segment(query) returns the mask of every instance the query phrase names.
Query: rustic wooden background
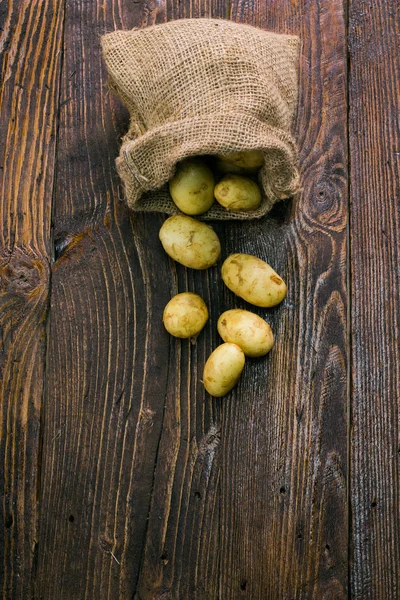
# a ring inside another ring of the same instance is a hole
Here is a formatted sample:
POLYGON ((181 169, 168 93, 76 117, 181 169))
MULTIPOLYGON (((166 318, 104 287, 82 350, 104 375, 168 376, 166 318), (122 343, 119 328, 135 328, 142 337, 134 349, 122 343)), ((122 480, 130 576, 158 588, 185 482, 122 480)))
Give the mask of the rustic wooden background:
POLYGON ((0 493, 3 518, 0 537, 2 599, 66 600, 128 599, 143 600, 335 600, 392 600, 400 597, 399 438, 400 356, 399 202, 400 130, 400 5, 398 0, 93 0, 12 0, 0 2, 1 39, 0 152, 1 193, 0 436, 0 493), (157 240, 163 216, 132 216, 124 206, 114 161, 128 119, 124 107, 107 93, 98 37, 105 32, 201 15, 227 18, 301 36, 300 93, 296 133, 299 141, 303 179, 303 193, 262 222, 216 224, 225 256, 236 250, 264 256, 288 282, 289 296, 279 308, 258 313, 271 320, 277 343, 268 358, 252 362, 234 393, 222 400, 211 400, 198 381, 206 357, 218 342, 215 323, 219 312, 239 304, 221 282, 218 268, 196 273, 171 262, 157 240), (179 289, 200 292, 211 308, 211 321, 194 345, 169 338, 160 323, 164 305, 179 289))

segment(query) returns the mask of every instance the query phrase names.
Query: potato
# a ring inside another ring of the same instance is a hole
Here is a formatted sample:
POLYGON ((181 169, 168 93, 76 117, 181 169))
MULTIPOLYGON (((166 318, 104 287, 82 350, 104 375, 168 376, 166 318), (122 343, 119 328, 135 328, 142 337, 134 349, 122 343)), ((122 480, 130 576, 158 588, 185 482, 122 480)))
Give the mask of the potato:
POLYGON ((256 183, 247 177, 239 175, 232 174, 226 176, 215 186, 214 193, 216 201, 228 210, 241 211, 251 211, 257 209, 261 203, 261 193, 260 189, 256 183))
POLYGON ((242 372, 245 362, 245 357, 243 352, 239 346, 233 343, 224 343, 216 348, 209 357, 204 367, 203 378, 204 387, 209 394, 215 397, 221 397, 227 394, 236 384, 242 372))
POLYGON ((237 295, 250 303, 260 307, 271 307, 277 305, 285 298, 287 290, 286 285, 276 272, 272 268, 269 264, 254 256, 246 254, 231 254, 224 262, 222 266, 222 278, 227 287, 237 295))
POLYGON ((175 174, 169 183, 169 189, 172 199, 178 208, 187 215, 199 215, 209 210, 214 200, 213 192, 215 183, 213 174, 210 168, 200 160, 196 159, 189 159, 178 164, 175 174))
POLYGON ((245 175, 248 174, 257 173, 258 168, 247 168, 239 167, 231 163, 224 161, 220 159, 216 159, 214 166, 216 170, 220 173, 225 174, 241 174, 245 175))
POLYGON ((180 338, 190 338, 198 335, 205 325, 208 319, 208 310, 206 305, 202 298, 198 295, 193 293, 185 292, 176 295, 169 301, 164 310, 163 317, 163 322, 166 329, 171 335, 180 338))
POLYGON ((257 315, 249 311, 240 309, 233 309, 224 312, 219 317, 217 326, 219 334, 224 341, 237 344, 242 350, 246 356, 257 357, 267 354, 272 348, 274 341, 272 330, 267 322, 257 315))
POLYGON ((248 151, 242 151, 226 154, 219 154, 218 157, 221 160, 225 162, 230 163, 238 167, 244 168, 257 169, 261 167, 264 163, 264 156, 262 152, 258 150, 252 150, 248 151))
POLYGON ((211 227, 188 216, 178 216, 169 217, 162 226, 159 233, 159 237, 164 249, 171 258, 187 267, 200 270, 207 269, 216 263, 220 255, 221 249, 220 243, 217 235, 211 227))

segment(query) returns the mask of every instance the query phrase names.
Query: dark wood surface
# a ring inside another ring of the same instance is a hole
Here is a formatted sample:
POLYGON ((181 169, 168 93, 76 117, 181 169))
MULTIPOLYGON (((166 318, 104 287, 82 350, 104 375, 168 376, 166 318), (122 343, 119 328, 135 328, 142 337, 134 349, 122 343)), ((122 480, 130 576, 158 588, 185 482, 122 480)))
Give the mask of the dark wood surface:
POLYGON ((272 0, 268 2, 84 0, 11 0, 6 8, 0 3, 2 83, 0 101, 1 162, 0 413, 0 491, 3 520, 0 537, 2 599, 69 600, 125 599, 144 600, 338 600, 346 598, 388 600, 399 598, 399 441, 398 437, 399 357, 399 58, 398 49, 400 5, 394 0, 383 3, 336 0, 272 0), (212 400, 199 383, 204 362, 218 342, 216 322, 221 311, 243 304, 222 285, 218 267, 198 273, 171 262, 158 242, 161 215, 133 215, 125 208, 114 164, 120 138, 128 126, 128 113, 107 90, 98 37, 105 32, 201 15, 223 17, 302 37, 299 106, 296 122, 303 190, 292 202, 283 203, 260 222, 215 224, 225 256, 234 251, 253 253, 269 261, 288 283, 288 298, 274 310, 257 310, 273 327, 277 343, 267 358, 250 361, 238 386, 226 399, 212 400), (198 292, 210 306, 210 322, 194 344, 170 338, 161 325, 162 310, 172 294, 186 290, 198 292))
POLYGON ((0 148, 0 450, 0 492, 2 519, 0 534, 1 591, 3 599, 30 598, 35 577, 38 555, 38 522, 41 494, 41 459, 42 413, 46 358, 46 324, 51 286, 50 263, 52 253, 51 232, 52 190, 56 172, 55 161, 59 103, 59 82, 62 59, 61 44, 63 29, 63 13, 56 10, 57 2, 10 2, 8 6, 0 4, 1 33, 0 148))
POLYGON ((400 597, 399 568, 400 561, 399 478, 400 443, 399 432, 400 365, 400 308, 399 251, 400 229, 400 57, 399 50, 400 28, 400 4, 394 0, 379 4, 353 0, 349 13, 350 57, 349 97, 350 101, 349 127, 351 156, 351 294, 352 370, 351 471, 352 475, 350 493, 352 508, 353 565, 352 574, 353 597, 357 600, 400 597))

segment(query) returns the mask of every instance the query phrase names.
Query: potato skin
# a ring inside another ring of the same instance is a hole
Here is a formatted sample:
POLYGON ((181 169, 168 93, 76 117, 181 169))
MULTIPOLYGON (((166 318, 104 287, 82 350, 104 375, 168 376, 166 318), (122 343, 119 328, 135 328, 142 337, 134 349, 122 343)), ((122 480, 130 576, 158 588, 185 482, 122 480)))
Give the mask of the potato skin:
POLYGON ((228 210, 241 211, 243 210, 248 211, 256 210, 261 205, 261 192, 257 183, 247 177, 234 174, 223 177, 219 183, 215 186, 214 195, 218 203, 228 210))
POLYGON ((175 174, 169 182, 169 189, 172 199, 178 208, 184 213, 190 215, 199 215, 204 213, 210 208, 214 201, 213 191, 215 183, 213 174, 210 168, 199 159, 188 159, 177 165, 175 174))
POLYGON ((207 269, 215 264, 220 256, 221 248, 219 240, 217 235, 211 227, 188 216, 183 216, 177 215, 169 218, 165 221, 160 230, 159 237, 164 249, 171 258, 187 267, 199 270, 207 269))
POLYGON ((268 263, 254 256, 246 254, 231 254, 224 262, 222 266, 222 278, 226 286, 237 295, 252 304, 261 307, 271 307, 277 305, 285 298, 287 291, 286 284, 268 263))
POLYGON ((185 292, 176 295, 169 301, 164 310, 163 317, 163 322, 166 329, 171 335, 180 338, 190 338, 198 335, 205 325, 208 319, 208 310, 206 304, 200 296, 193 293, 185 292))
POLYGON ((221 161, 229 163, 241 168, 252 169, 257 169, 261 167, 264 163, 264 156, 262 152, 258 150, 252 150, 248 151, 241 151, 232 153, 224 154, 219 154, 218 157, 221 161))
POLYGON ((239 167, 232 163, 217 158, 215 162, 214 167, 217 172, 221 174, 237 174, 248 175, 257 173, 258 167, 253 168, 249 168, 239 167))
POLYGON ((231 343, 224 343, 216 348, 209 357, 205 365, 203 373, 203 381, 206 391, 211 395, 215 397, 221 397, 226 395, 236 384, 242 372, 245 362, 245 355, 238 345, 231 343))
POLYGON ((274 341, 273 333, 269 324, 256 314, 246 310, 238 309, 234 309, 223 312, 219 317, 217 326, 219 334, 224 341, 237 344, 242 350, 246 356, 255 357, 259 357, 268 353, 272 348, 274 341))

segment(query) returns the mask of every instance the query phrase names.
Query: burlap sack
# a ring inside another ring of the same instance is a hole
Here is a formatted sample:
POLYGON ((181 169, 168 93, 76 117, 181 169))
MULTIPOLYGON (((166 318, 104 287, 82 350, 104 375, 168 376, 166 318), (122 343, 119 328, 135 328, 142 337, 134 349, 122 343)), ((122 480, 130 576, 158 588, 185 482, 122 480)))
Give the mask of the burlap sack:
POLYGON ((180 213, 169 197, 166 183, 173 176, 177 162, 191 155, 226 153, 241 150, 260 149, 265 154, 265 164, 258 175, 265 194, 260 209, 252 212, 228 212, 216 203, 204 217, 212 219, 243 219, 259 217, 268 212, 277 200, 292 195, 298 187, 297 153, 295 141, 290 133, 297 97, 298 38, 264 31, 251 26, 222 20, 206 19, 187 19, 130 31, 118 31, 102 36, 103 56, 108 69, 110 86, 130 110, 130 130, 124 138, 116 165, 124 186, 127 203, 134 210, 180 213))

